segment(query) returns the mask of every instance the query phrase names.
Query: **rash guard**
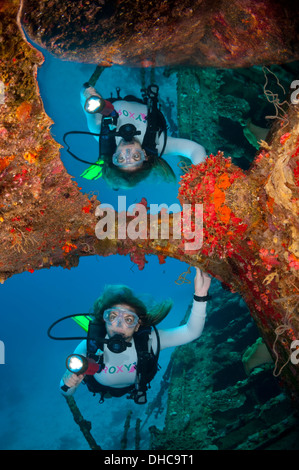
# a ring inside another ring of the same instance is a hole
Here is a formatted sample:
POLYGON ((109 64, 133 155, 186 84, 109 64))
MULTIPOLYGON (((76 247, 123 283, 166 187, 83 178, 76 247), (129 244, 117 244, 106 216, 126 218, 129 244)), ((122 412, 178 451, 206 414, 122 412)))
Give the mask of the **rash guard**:
MULTIPOLYGON (((94 377, 100 384, 111 387, 118 388, 126 387, 134 384, 136 380, 136 374, 137 354, 135 346, 134 339, 132 339, 132 347, 127 348, 123 353, 112 353, 105 344, 103 349, 105 367, 100 373, 96 373, 94 377)), ((187 323, 181 326, 174 328, 162 330, 158 330, 160 341, 160 346, 161 350, 167 348, 182 345, 190 342, 200 337, 204 327, 206 312, 206 302, 199 302, 193 301, 191 312, 187 323)), ((77 347, 73 353, 87 356, 87 343, 85 339, 77 347)), ((149 337, 149 341, 154 353, 157 353, 157 337, 153 330, 149 337)), ((67 391, 61 390, 62 394, 66 396, 73 394, 79 386, 70 387, 67 391)), ((60 388, 64 385, 63 379, 61 379, 60 388)))

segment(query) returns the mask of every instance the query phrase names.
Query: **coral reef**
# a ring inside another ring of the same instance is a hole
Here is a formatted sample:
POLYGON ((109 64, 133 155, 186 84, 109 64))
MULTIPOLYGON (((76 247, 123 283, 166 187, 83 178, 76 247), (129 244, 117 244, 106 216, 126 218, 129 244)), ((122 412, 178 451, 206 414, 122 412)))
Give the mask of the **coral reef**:
POLYGON ((212 3, 207 0, 169 0, 158 3, 152 1, 140 2, 129 0, 111 1, 111 0, 80 2, 69 0, 63 3, 58 0, 45 1, 39 0, 24 0, 22 19, 25 28, 32 39, 62 59, 89 63, 137 65, 195 65, 221 67, 247 67, 254 64, 282 63, 299 58, 298 37, 298 20, 293 2, 283 1, 260 0, 256 2, 249 0, 217 0, 212 3), (249 36, 252 41, 248 48, 249 36))
POLYGON ((94 218, 90 213, 94 201, 83 195, 77 185, 67 173, 60 159, 59 146, 51 136, 50 129, 52 122, 45 113, 38 91, 36 79, 36 70, 43 62, 43 56, 27 43, 20 28, 17 17, 19 2, 2 2, 0 9, 0 19, 2 27, 1 56, 0 69, 3 86, 3 102, 0 106, 0 223, 1 252, 0 263, 0 281, 2 282, 15 273, 60 265, 69 267, 78 265, 78 254, 83 255, 89 252, 88 238, 94 233, 92 229, 94 218))
MULTIPOLYGON (((51 120, 45 114, 35 79, 36 67, 42 63, 42 57, 26 41, 20 26, 19 1, 3 1, 0 10, 2 29, 2 55, 0 67, 4 92, 4 102, 0 107, 1 124, 0 133, 1 144, 0 177, 0 276, 2 281, 17 273, 54 266, 72 267, 77 265, 80 256, 121 254, 128 255, 142 269, 146 262, 145 255, 156 254, 162 264, 167 256, 201 267, 223 282, 231 289, 239 292, 245 301, 266 345, 276 364, 276 373, 297 405, 299 400, 298 385, 298 366, 290 361, 291 343, 299 338, 298 323, 298 278, 299 274, 298 221, 298 196, 299 120, 298 105, 288 103, 283 107, 276 107, 276 119, 267 139, 262 145, 252 167, 246 171, 234 165, 228 157, 220 152, 209 157, 205 163, 190 168, 181 179, 179 197, 181 203, 202 203, 204 218, 204 241, 202 250, 189 252, 185 248, 183 239, 174 239, 173 232, 177 227, 171 226, 169 239, 150 239, 148 227, 146 239, 99 240, 95 235, 97 201, 95 196, 89 198, 81 193, 77 185, 67 173, 60 160, 59 146, 50 135, 51 120)), ((23 21, 29 27, 32 10, 37 19, 42 17, 37 2, 23 2, 23 21)), ((256 62, 263 62, 266 56, 254 52, 256 62)), ((41 4, 45 9, 55 7, 55 1, 41 4)), ((217 108, 225 117, 225 108, 220 103, 217 108)), ((287 60, 286 55, 280 56, 277 52, 277 60, 287 60)), ((240 123, 243 112, 235 117, 240 123)), ((239 65, 236 53, 234 65, 239 65)), ((171 224, 176 223, 174 217, 170 217, 171 224)), ((127 225, 132 220, 133 216, 128 218, 127 225)), ((67 1, 66 8, 73 4, 67 1)), ((254 27, 259 32, 259 23, 254 27)), ((243 110, 242 101, 237 101, 243 110)), ((161 215, 156 226, 161 224, 161 215)), ((142 205, 148 206, 143 198, 142 205)), ((62 27, 60 34, 66 34, 62 27)))
MULTIPOLYGON (((179 195, 181 202, 203 202, 204 232, 204 241, 201 254, 209 257, 207 268, 233 289, 241 293, 262 332, 269 350, 275 353, 276 359, 282 366, 290 361, 291 344, 298 336, 298 187, 296 172, 298 157, 298 112, 294 106, 290 105, 287 116, 279 123, 270 143, 264 145, 247 175, 220 154, 216 157, 212 156, 202 165, 192 166, 189 172, 182 177, 179 195), (224 262, 221 267, 221 258, 224 262), (213 265, 215 261, 218 266, 213 265)), ((296 368, 291 364, 289 371, 294 390, 296 390, 296 368)))

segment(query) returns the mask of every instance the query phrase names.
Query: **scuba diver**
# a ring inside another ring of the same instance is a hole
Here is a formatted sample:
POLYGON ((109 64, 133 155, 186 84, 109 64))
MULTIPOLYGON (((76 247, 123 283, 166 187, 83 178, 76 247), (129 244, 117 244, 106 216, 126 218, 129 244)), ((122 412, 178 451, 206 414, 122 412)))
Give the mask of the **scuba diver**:
POLYGON ((83 340, 66 360, 67 370, 61 379, 60 386, 61 393, 65 396, 73 395, 81 382, 85 383, 90 391, 101 396, 100 403, 106 398, 119 397, 126 394, 138 404, 143 404, 147 403, 146 392, 150 383, 159 368, 158 361, 159 351, 166 348, 186 344, 198 338, 203 331, 205 320, 208 295, 211 279, 209 275, 196 268, 196 273, 194 281, 195 293, 190 315, 186 324, 172 329, 157 330, 155 326, 165 318, 172 306, 172 300, 166 300, 149 308, 126 286, 106 286, 102 296, 95 301, 94 308, 95 320, 88 325, 92 328, 88 332, 87 339, 83 340))
MULTIPOLYGON (((92 78, 83 85, 81 92, 81 103, 85 113, 90 134, 94 136, 99 142, 99 154, 97 162, 89 162, 78 157, 67 149, 71 155, 81 161, 91 165, 81 176, 90 179, 97 179, 100 174, 113 189, 127 189, 133 187, 148 176, 154 170, 163 176, 166 181, 175 182, 176 178, 171 167, 161 155, 169 156, 176 155, 188 158, 193 165, 205 161, 206 155, 204 147, 197 143, 189 140, 167 136, 167 127, 165 119, 158 105, 158 85, 151 85, 146 89, 141 90, 143 100, 130 95, 123 98, 119 96, 120 89, 117 87, 117 98, 104 99, 94 87, 96 81, 92 78)), ((65 140, 66 135, 73 133, 89 134, 86 132, 73 131, 65 134, 64 141, 68 146, 65 140)))

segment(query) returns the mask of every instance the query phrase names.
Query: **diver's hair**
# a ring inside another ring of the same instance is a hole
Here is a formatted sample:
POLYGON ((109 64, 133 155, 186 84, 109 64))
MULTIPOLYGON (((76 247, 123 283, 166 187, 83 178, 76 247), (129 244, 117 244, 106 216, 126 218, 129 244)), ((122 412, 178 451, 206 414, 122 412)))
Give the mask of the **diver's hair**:
POLYGON ((102 176, 109 186, 110 186, 114 189, 131 189, 146 178, 149 177, 152 171, 158 176, 162 178, 165 181, 175 183, 176 181, 176 176, 169 164, 161 157, 147 153, 148 159, 144 161, 142 167, 133 172, 124 172, 112 163, 112 155, 102 155, 101 157, 104 162, 102 172, 102 176))
POLYGON ((104 311, 118 304, 126 304, 134 308, 141 321, 141 326, 149 326, 158 324, 165 318, 171 309, 173 304, 172 299, 167 299, 159 303, 155 303, 148 308, 145 303, 138 298, 128 286, 122 285, 106 285, 102 295, 94 302, 94 314, 97 319, 102 320, 104 311))

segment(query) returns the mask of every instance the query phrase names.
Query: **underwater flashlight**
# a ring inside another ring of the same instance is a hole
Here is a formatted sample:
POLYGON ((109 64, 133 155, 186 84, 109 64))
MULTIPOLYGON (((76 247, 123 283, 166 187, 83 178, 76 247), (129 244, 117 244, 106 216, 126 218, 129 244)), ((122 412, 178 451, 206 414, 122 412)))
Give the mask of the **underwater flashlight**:
POLYGON ((99 113, 105 116, 109 116, 112 112, 114 108, 113 104, 99 96, 95 95, 92 95, 86 100, 84 108, 86 112, 93 114, 95 113, 99 113))
POLYGON ((82 375, 80 374, 89 375, 93 375, 100 371, 101 366, 91 358, 87 358, 84 356, 77 354, 72 354, 67 357, 66 362, 66 366, 69 371, 77 375, 82 375))

